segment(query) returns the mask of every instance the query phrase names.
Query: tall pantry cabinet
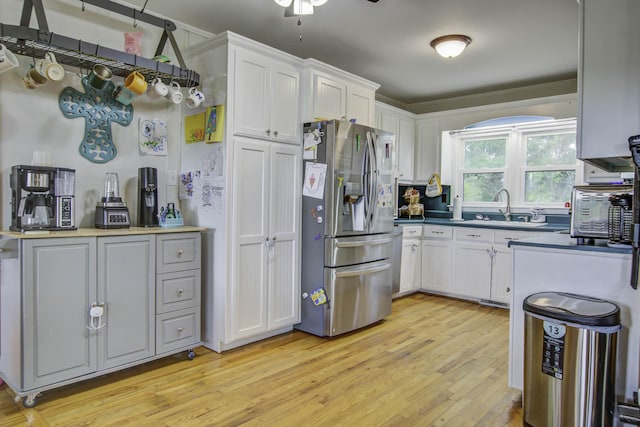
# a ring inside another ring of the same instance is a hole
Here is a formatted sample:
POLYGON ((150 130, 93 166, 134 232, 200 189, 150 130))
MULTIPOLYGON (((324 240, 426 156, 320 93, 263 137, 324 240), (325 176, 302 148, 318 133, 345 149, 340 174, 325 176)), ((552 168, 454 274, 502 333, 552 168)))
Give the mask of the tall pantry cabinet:
MULTIPOLYGON (((224 147, 222 182, 224 202, 220 211, 202 211, 194 221, 212 230, 205 239, 203 306, 203 342, 205 346, 219 352, 291 330, 300 320, 300 210, 302 183, 302 126, 300 112, 300 59, 233 33, 225 32, 213 38, 198 50, 190 52, 192 56, 189 60, 206 78, 226 75, 225 125, 223 141, 218 144, 193 144, 183 149, 183 162, 196 151, 224 147)), ((197 155, 193 163, 198 164, 197 155)))

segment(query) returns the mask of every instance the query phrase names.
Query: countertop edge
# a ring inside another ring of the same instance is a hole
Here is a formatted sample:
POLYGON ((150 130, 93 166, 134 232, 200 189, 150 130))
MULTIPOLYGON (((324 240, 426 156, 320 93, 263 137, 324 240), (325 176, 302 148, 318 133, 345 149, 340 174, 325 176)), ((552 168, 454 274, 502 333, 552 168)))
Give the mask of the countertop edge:
POLYGON ((190 232, 200 232, 208 229, 204 227, 188 226, 182 226, 178 227, 135 227, 115 229, 80 228, 75 230, 61 231, 27 232, 28 233, 5 230, 0 230, 0 236, 5 238, 26 239, 66 238, 81 237, 96 237, 119 236, 150 234, 164 234, 190 232))
POLYGON ((588 245, 581 245, 577 244, 577 239, 571 237, 567 234, 561 234, 553 233, 543 235, 538 237, 534 237, 520 240, 514 240, 509 242, 509 247, 522 246, 555 249, 571 250, 589 252, 600 252, 626 254, 632 254, 632 248, 630 245, 625 247, 611 247, 607 245, 607 239, 595 239, 594 244, 588 245))
POLYGON ((553 223, 537 227, 529 227, 509 226, 505 220, 505 224, 500 226, 492 225, 485 225, 476 223, 470 224, 463 221, 456 221, 446 218, 426 218, 428 219, 412 220, 394 220, 394 225, 398 225, 402 226, 407 225, 435 225, 457 227, 465 227, 480 228, 504 230, 536 231, 540 232, 551 233, 570 229, 569 228, 569 224, 553 224, 553 223))

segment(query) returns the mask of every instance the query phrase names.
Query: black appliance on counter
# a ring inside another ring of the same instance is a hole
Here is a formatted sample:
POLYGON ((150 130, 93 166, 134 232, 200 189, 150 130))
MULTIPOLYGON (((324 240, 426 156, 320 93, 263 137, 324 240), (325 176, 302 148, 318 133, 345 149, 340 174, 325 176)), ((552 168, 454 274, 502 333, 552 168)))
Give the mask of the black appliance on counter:
POLYGON ((12 167, 10 176, 11 198, 11 230, 16 231, 51 230, 76 230, 74 215, 75 169, 41 166, 16 165, 12 167))
POLYGON ((157 169, 152 167, 144 167, 138 169, 138 226, 143 227, 159 227, 158 208, 158 188, 157 169))
MULTIPOLYGON (((441 218, 452 218, 452 213, 447 206, 453 203, 450 194, 450 185, 442 185, 442 192, 439 196, 433 197, 426 196, 426 185, 408 185, 400 184, 397 191, 398 207, 402 208, 406 203, 403 196, 407 188, 412 187, 418 190, 421 195, 420 201, 424 206, 424 217, 441 218)), ((398 209, 398 219, 408 218, 405 214, 407 210, 398 209)))

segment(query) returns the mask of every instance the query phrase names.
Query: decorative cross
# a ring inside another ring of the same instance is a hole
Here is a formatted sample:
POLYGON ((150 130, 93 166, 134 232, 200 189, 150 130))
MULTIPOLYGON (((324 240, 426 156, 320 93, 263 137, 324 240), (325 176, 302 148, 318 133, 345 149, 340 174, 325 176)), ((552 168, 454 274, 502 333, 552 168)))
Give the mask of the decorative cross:
POLYGON ((114 122, 126 127, 131 123, 133 116, 133 107, 129 105, 124 105, 115 100, 112 96, 115 86, 111 81, 103 90, 98 90, 91 86, 85 76, 81 81, 85 90, 85 94, 71 87, 66 87, 61 93, 59 99, 59 106, 64 116, 68 118, 76 118, 81 117, 85 118, 85 128, 84 137, 78 151, 82 156, 94 163, 105 163, 115 158, 117 150, 112 140, 111 123, 114 122))

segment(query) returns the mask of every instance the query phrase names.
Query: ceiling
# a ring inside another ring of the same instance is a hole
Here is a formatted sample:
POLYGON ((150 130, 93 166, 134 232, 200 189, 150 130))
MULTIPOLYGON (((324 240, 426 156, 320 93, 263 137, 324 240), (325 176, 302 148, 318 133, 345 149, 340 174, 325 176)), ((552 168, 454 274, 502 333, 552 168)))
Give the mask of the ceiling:
MULTIPOLYGON (((378 94, 405 106, 440 100, 543 85, 576 79, 578 59, 578 4, 576 0, 380 0, 376 3, 365 0, 329 0, 312 15, 302 17, 302 25, 297 25, 297 17, 284 17, 284 9, 271 0, 147 0, 146 10, 212 33, 218 33, 229 30, 303 58, 313 58, 381 84, 378 94), (447 34, 464 34, 472 38, 470 46, 456 59, 443 59, 428 45, 432 39, 447 34)), ((145 4, 145 0, 126 0, 139 9, 145 4)))

